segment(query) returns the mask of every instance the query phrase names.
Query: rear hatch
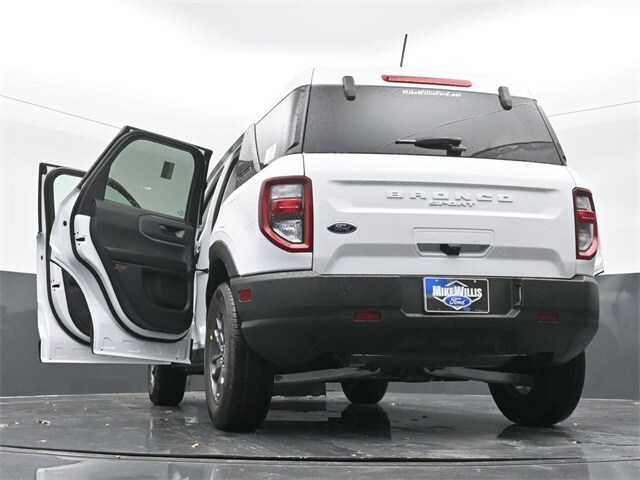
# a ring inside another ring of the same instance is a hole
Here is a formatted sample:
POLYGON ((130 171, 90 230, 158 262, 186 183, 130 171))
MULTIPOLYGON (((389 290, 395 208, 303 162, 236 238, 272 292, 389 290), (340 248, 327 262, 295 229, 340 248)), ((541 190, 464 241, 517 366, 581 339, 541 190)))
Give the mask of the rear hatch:
POLYGON ((497 95, 482 93, 407 94, 402 87, 357 86, 355 101, 346 100, 341 86, 314 86, 311 91, 308 118, 303 149, 306 175, 312 180, 314 205, 314 234, 313 269, 322 274, 478 276, 498 276, 570 278, 576 274, 575 232, 572 191, 576 184, 563 162, 548 123, 533 100, 513 97, 513 109, 503 110, 497 95))
POLYGON ((314 154, 305 156, 305 169, 313 184, 314 208, 314 243, 313 270, 327 274, 410 274, 506 276, 569 278, 575 275, 575 245, 572 194, 573 180, 566 168, 532 163, 503 164, 490 160, 409 156, 314 154), (352 233, 334 233, 327 228, 337 223, 347 223, 357 227, 352 233))

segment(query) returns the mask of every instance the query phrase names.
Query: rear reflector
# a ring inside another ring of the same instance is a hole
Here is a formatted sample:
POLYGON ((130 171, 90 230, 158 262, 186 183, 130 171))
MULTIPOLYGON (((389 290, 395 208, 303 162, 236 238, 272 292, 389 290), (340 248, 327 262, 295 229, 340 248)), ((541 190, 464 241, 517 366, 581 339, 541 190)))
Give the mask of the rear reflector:
POLYGON ((559 321, 559 315, 556 313, 538 313, 536 317, 537 322, 540 323, 558 323, 559 321))
POLYGON ((382 80, 394 83, 406 83, 425 84, 445 86, 466 87, 472 87, 472 82, 467 80, 426 77, 407 76, 395 75, 382 75, 382 80))
POLYGON ((359 321, 379 321, 381 318, 381 311, 355 311, 354 314, 354 320, 359 321))
POLYGON ((239 290, 238 293, 238 298, 240 302, 244 302, 251 301, 252 297, 252 293, 250 289, 247 289, 243 290, 239 290))

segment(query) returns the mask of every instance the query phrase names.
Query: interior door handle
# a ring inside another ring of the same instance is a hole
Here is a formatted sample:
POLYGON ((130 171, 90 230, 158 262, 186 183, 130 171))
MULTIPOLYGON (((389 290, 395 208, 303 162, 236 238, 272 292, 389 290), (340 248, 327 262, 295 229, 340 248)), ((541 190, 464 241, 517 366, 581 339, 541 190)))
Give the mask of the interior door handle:
POLYGON ((172 226, 161 224, 160 223, 159 228, 161 232, 167 235, 170 235, 178 238, 182 238, 184 236, 185 232, 183 228, 172 226))
POLYGON ((144 215, 138 218, 138 228, 141 233, 149 238, 160 241, 183 245, 187 238, 190 234, 189 225, 184 222, 160 217, 153 215, 144 215))

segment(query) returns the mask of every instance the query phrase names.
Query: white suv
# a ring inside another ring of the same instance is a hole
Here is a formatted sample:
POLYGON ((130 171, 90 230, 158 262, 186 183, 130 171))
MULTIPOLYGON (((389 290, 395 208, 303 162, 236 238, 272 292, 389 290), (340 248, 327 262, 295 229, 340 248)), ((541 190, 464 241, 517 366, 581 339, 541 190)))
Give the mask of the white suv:
POLYGON ((316 69, 300 76, 273 109, 246 130, 208 174, 209 150, 126 126, 86 173, 42 164, 40 172, 40 233, 38 237, 38 315, 42 362, 150 363, 149 391, 155 405, 177 405, 183 397, 187 374, 204 374, 209 411, 214 424, 222 430, 251 431, 260 425, 267 413, 274 386, 339 381, 350 402, 375 403, 383 398, 389 381, 478 380, 488 383, 498 407, 513 423, 548 426, 569 417, 580 399, 585 371, 585 349, 598 329, 598 289, 594 276, 601 268, 594 200, 582 181, 568 166, 547 118, 525 88, 481 78, 451 79, 406 70, 316 69))

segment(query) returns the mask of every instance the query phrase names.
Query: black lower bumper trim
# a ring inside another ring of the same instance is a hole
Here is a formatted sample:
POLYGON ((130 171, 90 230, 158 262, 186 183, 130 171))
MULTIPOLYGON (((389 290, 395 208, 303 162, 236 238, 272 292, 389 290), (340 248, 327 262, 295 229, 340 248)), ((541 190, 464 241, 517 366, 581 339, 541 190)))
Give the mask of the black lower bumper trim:
POLYGON ((276 365, 283 367, 305 364, 328 355, 374 355, 422 359, 434 366, 473 366, 470 362, 481 362, 482 358, 507 358, 518 355, 546 354, 556 363, 564 363, 585 349, 597 331, 599 310, 598 285, 592 277, 578 276, 571 279, 489 278, 491 294, 491 314, 428 314, 424 312, 422 276, 325 276, 310 272, 292 272, 234 278, 231 282, 244 337, 254 351, 276 365), (354 321, 354 311, 381 311, 381 320, 373 322, 354 321), (539 323, 537 313, 558 313, 558 323, 539 323), (252 301, 242 302, 237 301, 237 290, 251 289, 252 301))

